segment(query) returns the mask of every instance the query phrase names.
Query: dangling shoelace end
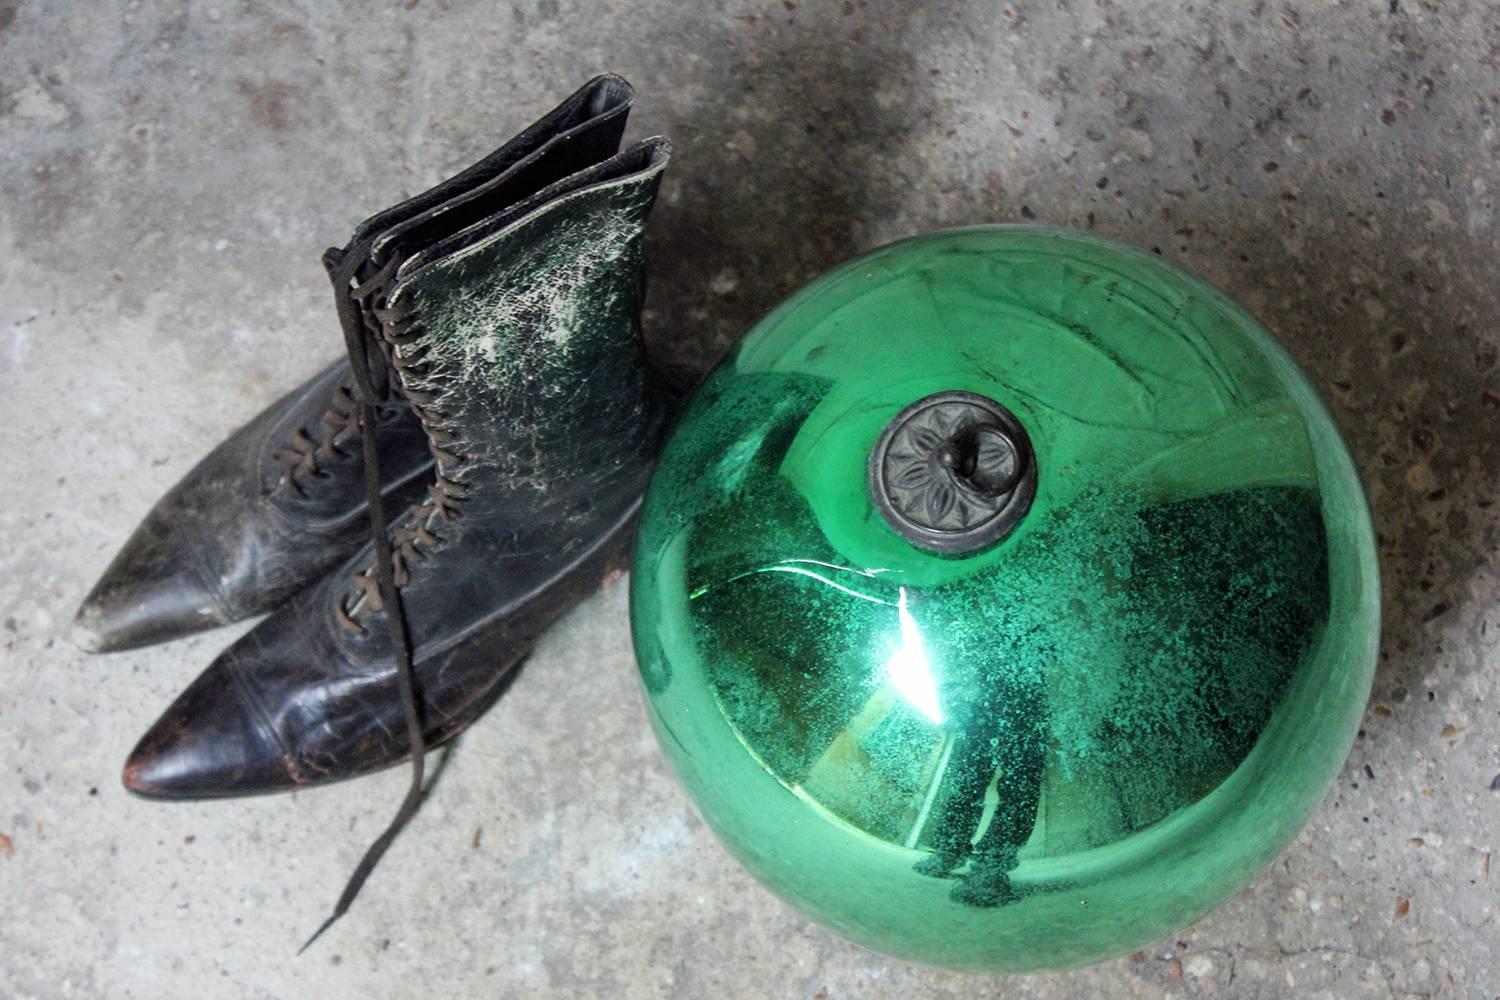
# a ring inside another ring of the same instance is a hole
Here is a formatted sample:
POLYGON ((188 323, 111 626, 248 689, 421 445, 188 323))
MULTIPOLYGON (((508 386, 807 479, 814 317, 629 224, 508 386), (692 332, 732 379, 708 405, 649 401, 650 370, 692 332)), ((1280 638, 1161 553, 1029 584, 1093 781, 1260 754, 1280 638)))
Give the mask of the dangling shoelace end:
MULTIPOLYGON (((364 296, 378 283, 373 279, 355 287, 357 271, 362 255, 330 248, 323 257, 335 287, 338 313, 353 374, 361 428, 367 499, 378 584, 389 626, 399 693, 405 719, 412 762, 411 781, 400 808, 380 836, 371 843, 347 883, 333 911, 296 953, 300 956, 347 911, 392 842, 420 806, 423 795, 426 744, 417 699, 410 635, 395 575, 382 494, 377 440, 378 394, 368 361, 370 347, 362 313, 364 296)), ((381 271, 381 282, 394 269, 390 264, 381 271)))

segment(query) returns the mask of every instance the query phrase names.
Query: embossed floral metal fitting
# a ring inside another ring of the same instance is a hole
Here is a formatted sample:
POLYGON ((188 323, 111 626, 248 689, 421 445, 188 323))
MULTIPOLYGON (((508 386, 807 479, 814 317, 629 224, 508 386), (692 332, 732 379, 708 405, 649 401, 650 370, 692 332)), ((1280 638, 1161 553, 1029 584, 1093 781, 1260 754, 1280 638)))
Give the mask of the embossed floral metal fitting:
POLYGON ((1012 413, 994 400, 967 391, 947 391, 925 397, 905 408, 886 426, 871 453, 868 466, 868 483, 872 500, 887 522, 906 540, 925 550, 946 555, 965 555, 988 546, 1007 536, 1029 510, 1036 491, 1037 467, 1028 434, 1012 413))

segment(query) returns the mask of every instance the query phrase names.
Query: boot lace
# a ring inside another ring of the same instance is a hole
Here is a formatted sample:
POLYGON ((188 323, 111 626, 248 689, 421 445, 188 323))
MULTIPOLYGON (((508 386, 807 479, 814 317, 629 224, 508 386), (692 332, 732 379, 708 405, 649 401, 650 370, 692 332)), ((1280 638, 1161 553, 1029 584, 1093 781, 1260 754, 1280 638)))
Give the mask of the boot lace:
POLYGON ((342 447, 359 435, 359 419, 353 396, 347 387, 340 386, 332 393, 328 407, 321 416, 322 431, 316 440, 303 428, 297 428, 286 446, 275 449, 271 456, 283 466, 281 485, 297 499, 306 499, 305 481, 326 475, 323 469, 326 464, 349 459, 349 454, 342 447))
MULTIPOLYGON (((369 248, 367 243, 327 252, 323 258, 336 292, 335 302, 353 372, 365 463, 365 484, 370 517, 375 588, 381 603, 388 609, 387 620, 396 667, 395 677, 404 717, 411 762, 411 780, 398 811, 382 833, 370 844, 329 915, 302 947, 300 955, 346 913, 389 846, 419 808, 424 794, 426 739, 414 665, 411 638, 394 571, 395 549, 383 508, 378 451, 375 441, 378 405, 392 381, 388 375, 396 360, 394 348, 387 354, 385 338, 374 336, 371 328, 372 300, 379 301, 400 263, 396 257, 361 283, 357 278, 367 265, 369 248)), ((417 410, 425 425, 429 419, 417 410)))
MULTIPOLYGON (((348 386, 338 386, 330 395, 329 404, 319 418, 321 429, 316 439, 303 427, 297 428, 286 445, 273 449, 272 458, 283 466, 283 473, 279 485, 298 500, 307 498, 306 481, 326 477, 326 465, 349 460, 354 454, 345 448, 352 444, 357 453, 360 432, 359 404, 348 386)), ((377 425, 384 426, 399 417, 398 398, 400 388, 388 382, 380 387, 385 398, 377 410, 377 425)))
MULTIPOLYGON (((371 304, 371 313, 379 321, 382 338, 389 347, 386 356, 399 377, 400 390, 423 426, 435 461, 435 477, 424 499, 408 508, 405 518, 391 526, 389 537, 394 581, 398 588, 409 583, 411 567, 441 547, 444 527, 458 517, 467 491, 460 474, 465 462, 453 447, 456 436, 446 413, 437 408, 433 394, 410 387, 410 379, 428 375, 429 363, 424 352, 415 351, 403 357, 402 350, 419 340, 423 332, 408 301, 390 307, 378 298, 371 304)), ((373 560, 352 577, 351 588, 335 606, 335 621, 348 632, 362 634, 367 630, 360 620, 365 614, 384 610, 377 563, 373 560)))

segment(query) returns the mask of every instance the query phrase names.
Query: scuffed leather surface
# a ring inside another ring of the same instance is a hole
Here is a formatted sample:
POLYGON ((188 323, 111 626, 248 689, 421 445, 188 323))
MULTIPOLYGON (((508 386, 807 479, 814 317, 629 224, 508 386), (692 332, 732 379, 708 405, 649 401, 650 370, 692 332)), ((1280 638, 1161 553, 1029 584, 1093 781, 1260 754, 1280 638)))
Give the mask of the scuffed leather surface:
MULTIPOLYGON (((348 587, 343 573, 326 578, 238 641, 180 695, 132 753, 123 780, 135 792, 161 798, 210 798, 271 792, 349 778, 398 763, 408 755, 409 746, 383 614, 375 616, 363 638, 349 644, 331 623, 332 606, 348 587)), ((548 627, 628 562, 637 503, 633 503, 612 523, 600 526, 587 548, 559 537, 539 535, 511 546, 511 551, 473 551, 467 556, 492 568, 484 581, 468 574, 443 596, 487 611, 463 633, 444 633, 425 596, 436 596, 436 587, 413 592, 412 623, 424 631, 414 658, 428 744, 436 746, 460 732, 487 708, 508 674, 548 627), (498 583, 506 589, 499 593, 485 592, 484 585, 498 583)), ((364 565, 357 557, 344 568, 351 573, 364 565)))
MULTIPOLYGON (((545 629, 627 560, 635 512, 670 419, 672 403, 646 366, 639 326, 641 295, 640 235, 669 155, 665 142, 636 147, 540 193, 494 231, 471 229, 468 245, 424 256, 389 297, 415 296, 413 322, 425 332, 401 351, 404 358, 424 357, 425 375, 402 383, 411 393, 433 393, 448 445, 466 460, 455 476, 468 491, 461 512, 452 522, 420 507, 396 523, 424 514, 439 543, 413 564, 401 592, 411 633, 417 684, 429 743, 440 743, 463 729, 487 707, 506 674, 545 629)), ((268 792, 346 778, 400 762, 409 751, 385 612, 366 609, 356 615, 362 633, 340 627, 336 611, 350 600, 349 578, 370 563, 369 547, 253 630, 223 654, 168 710, 131 756, 125 782, 138 793, 161 797, 195 798, 268 792)))
MULTIPOLYGON (((94 651, 120 650, 153 643, 261 614, 276 607, 350 555, 368 536, 363 457, 357 429, 335 460, 321 461, 318 475, 300 479, 298 491, 283 488, 284 467, 273 456, 301 428, 315 438, 332 390, 353 385, 347 361, 339 360, 279 400, 209 454, 157 503, 111 564, 77 613, 75 633, 77 644, 94 651)), ((635 91, 620 77, 606 74, 593 79, 499 149, 449 179, 366 220, 356 228, 353 244, 371 244, 371 256, 424 247, 610 156, 618 149, 635 91)), ((431 463, 425 435, 410 412, 395 404, 384 410, 378 441, 387 507, 395 513, 419 496, 431 463)))
POLYGON ((453 479, 483 488, 486 496, 531 495, 554 499, 562 492, 589 493, 589 475, 619 462, 621 442, 632 443, 659 419, 663 399, 646 364, 638 317, 643 296, 640 233, 670 153, 664 140, 648 140, 606 164, 559 184, 461 236, 477 240, 461 247, 444 241, 405 264, 389 298, 392 309, 412 308, 420 336, 398 350, 403 359, 425 361, 429 374, 405 376, 406 388, 433 398, 432 408, 449 416, 455 447, 469 462, 453 479), (473 392, 475 383, 493 386, 492 392, 473 392), (622 169, 630 171, 625 181, 613 176, 622 169))
MULTIPOLYGON (((152 508, 82 605, 77 623, 97 649, 123 649, 152 643, 259 614, 279 604, 346 558, 369 532, 358 439, 345 447, 347 459, 325 463, 319 475, 301 477, 302 498, 284 487, 285 468, 273 455, 300 427, 315 436, 332 391, 351 382, 347 363, 339 360, 278 400, 213 450, 152 508)), ((408 502, 421 489, 432 460, 416 417, 404 408, 392 408, 378 430, 387 495, 392 503, 408 502)))

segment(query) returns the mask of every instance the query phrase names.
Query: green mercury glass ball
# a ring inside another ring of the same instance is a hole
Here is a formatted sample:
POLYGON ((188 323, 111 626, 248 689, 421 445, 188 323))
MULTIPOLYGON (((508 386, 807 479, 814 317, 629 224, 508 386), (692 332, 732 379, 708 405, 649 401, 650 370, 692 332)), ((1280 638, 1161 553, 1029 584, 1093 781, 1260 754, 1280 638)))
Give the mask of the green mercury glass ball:
POLYGON ((809 915, 873 950, 948 967, 1002 972, 1067 967, 1126 952, 1185 926, 1243 887, 1289 845, 1346 759, 1371 686, 1378 636, 1378 572, 1372 526, 1355 468, 1328 412, 1300 370, 1257 322, 1212 288, 1155 257, 1081 234, 1027 227, 982 227, 929 234, 868 253, 808 285, 764 318, 700 387, 665 450, 643 506, 632 577, 632 628, 647 704, 662 747, 705 819, 756 877, 809 915))

